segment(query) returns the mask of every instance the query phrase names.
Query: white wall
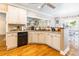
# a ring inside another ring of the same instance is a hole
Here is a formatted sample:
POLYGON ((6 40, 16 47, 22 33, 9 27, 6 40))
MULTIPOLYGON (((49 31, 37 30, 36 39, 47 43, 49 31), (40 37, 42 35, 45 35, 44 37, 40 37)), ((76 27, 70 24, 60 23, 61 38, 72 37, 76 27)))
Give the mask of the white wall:
POLYGON ((57 16, 69 16, 79 14, 79 3, 63 3, 59 9, 57 10, 56 15, 57 16))
POLYGON ((6 32, 6 15, 1 13, 0 14, 0 35, 4 35, 6 32))

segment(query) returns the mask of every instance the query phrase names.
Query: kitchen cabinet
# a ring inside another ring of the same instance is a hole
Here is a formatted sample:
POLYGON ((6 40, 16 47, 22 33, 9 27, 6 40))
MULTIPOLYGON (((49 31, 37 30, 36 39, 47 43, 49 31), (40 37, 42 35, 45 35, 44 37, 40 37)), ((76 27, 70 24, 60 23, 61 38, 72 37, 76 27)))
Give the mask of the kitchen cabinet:
POLYGON ((38 33, 36 32, 34 33, 33 31, 32 36, 32 42, 34 43, 38 43, 38 33))
POLYGON ((27 24, 27 11, 23 9, 19 8, 18 12, 19 10, 19 23, 22 24, 27 24))
POLYGON ((28 35, 30 36, 28 37, 29 39, 28 38, 29 43, 37 43, 46 44, 53 48, 57 50, 59 50, 59 51, 64 49, 64 44, 63 33, 59 32, 48 32, 40 31, 36 31, 34 32, 32 31, 27 33, 30 33, 28 35))
POLYGON ((38 38, 38 43, 42 43, 45 44, 45 40, 46 40, 45 36, 46 36, 44 32, 39 32, 38 35, 39 33, 38 38))
POLYGON ((7 19, 8 19, 7 22, 13 24, 26 24, 27 19, 26 15, 27 17, 26 13, 27 15, 26 10, 16 7, 12 6, 9 5, 8 7, 8 11, 7 16, 8 14, 7 19))
POLYGON ((28 32, 28 43, 32 43, 32 32, 28 32))
POLYGON ((32 43, 38 43, 38 33, 36 32, 31 32, 31 39, 32 43))
POLYGON ((51 36, 51 33, 46 33, 46 44, 50 46, 52 46, 53 40, 53 36, 51 36))
POLYGON ((27 42, 32 43, 41 43, 45 44, 45 36, 43 32, 29 32, 29 36, 28 39, 29 41, 27 42))
POLYGON ((9 23, 16 24, 17 22, 18 20, 19 22, 18 15, 18 8, 13 6, 10 6, 9 4, 8 8, 7 19, 8 24, 9 23))
POLYGON ((17 33, 7 33, 6 36, 6 42, 7 50, 17 47, 17 33))
POLYGON ((6 4, 0 4, 0 12, 6 13, 8 9, 8 5, 6 4))
POLYGON ((38 43, 38 33, 36 32, 28 32, 28 43, 38 43))
POLYGON ((51 47, 55 48, 56 50, 60 50, 60 43, 61 37, 60 39, 60 34, 54 34, 53 37, 53 41, 51 42, 53 42, 51 47))
POLYGON ((55 50, 60 50, 60 45, 61 37, 60 33, 51 33, 49 34, 48 35, 48 36, 46 40, 46 44, 47 44, 51 47, 57 49, 55 50))

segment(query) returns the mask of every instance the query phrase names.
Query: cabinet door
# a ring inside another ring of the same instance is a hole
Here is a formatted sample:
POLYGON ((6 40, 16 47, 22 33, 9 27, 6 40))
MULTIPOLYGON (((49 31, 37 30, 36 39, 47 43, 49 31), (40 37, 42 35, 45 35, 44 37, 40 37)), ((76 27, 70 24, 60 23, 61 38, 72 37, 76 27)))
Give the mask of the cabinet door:
POLYGON ((16 35, 12 34, 7 34, 6 37, 7 35, 6 40, 6 42, 7 50, 17 47, 17 35, 15 34, 16 35))
POLYGON ((52 38, 50 33, 46 33, 46 44, 49 44, 47 45, 52 46, 53 41, 51 40, 54 38, 52 38))
POLYGON ((32 32, 32 43, 38 43, 38 33, 36 32, 32 32))
POLYGON ((28 32, 28 43, 32 43, 32 33, 30 32, 28 32))
POLYGON ((54 49, 60 50, 60 39, 59 34, 58 36, 57 34, 53 36, 53 48, 56 48, 54 49))
POLYGON ((8 6, 7 4, 0 4, 0 12, 7 12, 8 6))
POLYGON ((19 22, 18 17, 18 8, 13 6, 8 6, 8 10, 7 17, 8 21, 6 22, 11 23, 12 23, 16 24, 18 19, 19 22))
POLYGON ((19 11, 18 9, 19 13, 19 23, 22 24, 26 24, 27 19, 26 15, 27 17, 27 13, 26 10, 19 8, 18 7, 19 11))
POLYGON ((45 44, 45 33, 43 32, 39 32, 39 36, 38 43, 42 43, 45 44))

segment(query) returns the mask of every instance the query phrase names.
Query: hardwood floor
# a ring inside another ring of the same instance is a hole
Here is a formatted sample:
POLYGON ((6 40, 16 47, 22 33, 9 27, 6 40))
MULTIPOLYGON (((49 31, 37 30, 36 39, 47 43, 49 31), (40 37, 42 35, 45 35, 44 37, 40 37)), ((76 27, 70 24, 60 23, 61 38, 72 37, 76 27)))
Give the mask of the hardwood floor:
POLYGON ((5 36, 6 35, 0 35, 0 51, 7 49, 6 48, 5 36))
POLYGON ((53 49, 46 45, 42 44, 30 44, 20 47, 10 50, 7 51, 5 50, 0 51, 0 56, 61 56, 61 54, 57 51, 54 49, 53 49))

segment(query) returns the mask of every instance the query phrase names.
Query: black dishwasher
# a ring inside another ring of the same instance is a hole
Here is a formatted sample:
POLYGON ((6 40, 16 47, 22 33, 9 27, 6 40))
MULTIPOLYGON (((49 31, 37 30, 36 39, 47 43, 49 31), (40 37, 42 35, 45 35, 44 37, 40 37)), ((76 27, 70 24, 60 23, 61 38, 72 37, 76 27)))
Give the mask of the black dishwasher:
POLYGON ((18 44, 18 47, 25 45, 29 44, 28 43, 28 32, 18 32, 18 42, 17 40, 18 44))

